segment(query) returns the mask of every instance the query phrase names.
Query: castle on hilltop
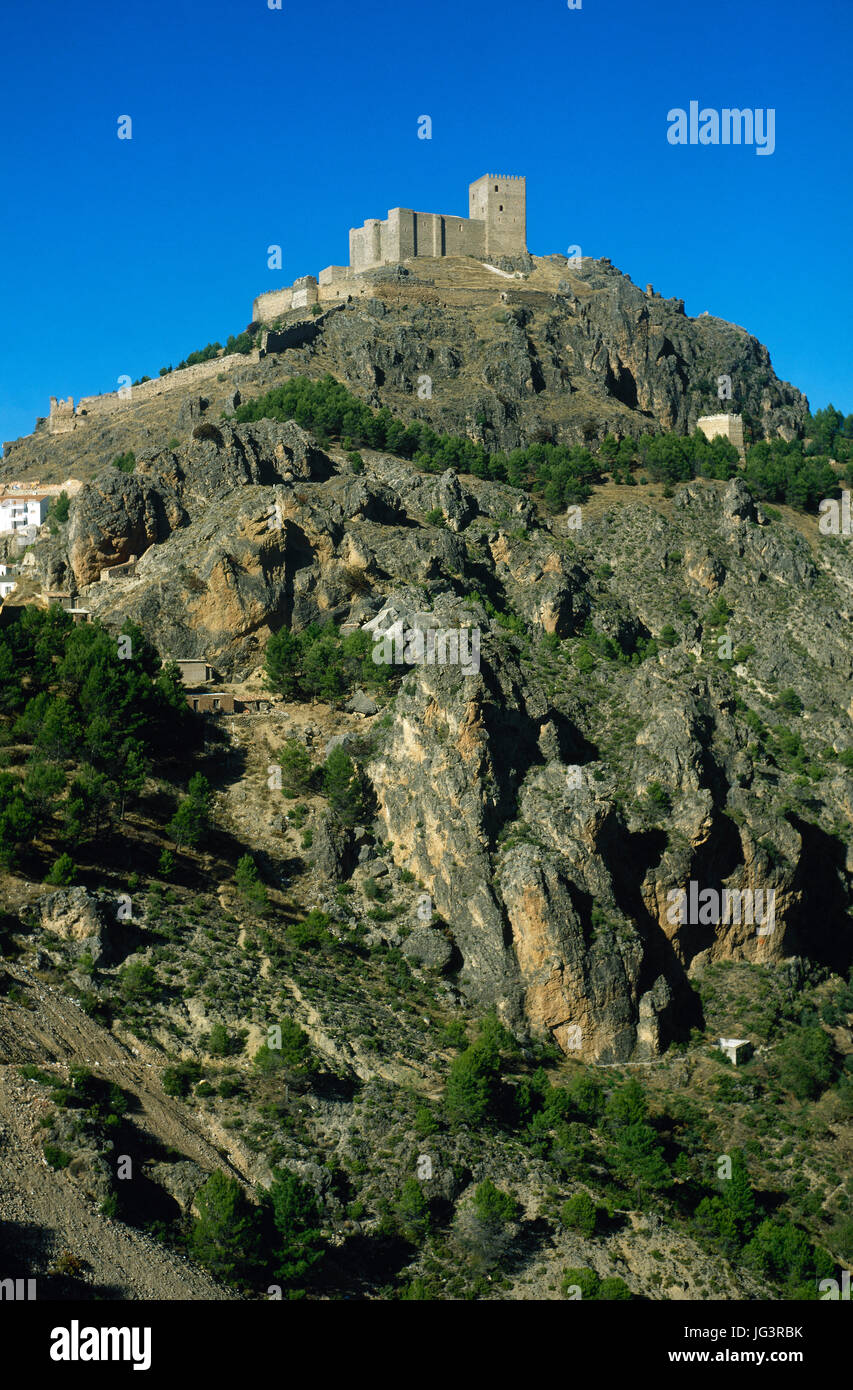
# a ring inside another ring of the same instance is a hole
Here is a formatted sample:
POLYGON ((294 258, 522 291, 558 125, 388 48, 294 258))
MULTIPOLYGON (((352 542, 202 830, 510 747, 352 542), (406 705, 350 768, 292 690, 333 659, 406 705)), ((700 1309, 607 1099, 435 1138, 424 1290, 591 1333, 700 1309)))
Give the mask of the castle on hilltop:
POLYGON ((389 210, 386 220, 369 219, 359 228, 349 229, 349 266, 330 265, 320 272, 318 281, 312 274, 299 278, 290 287, 260 295, 253 304, 253 319, 257 322, 270 322, 292 308, 305 308, 340 297, 351 291, 351 279, 367 271, 421 257, 469 257, 481 258, 526 255, 526 177, 485 174, 469 186, 469 217, 421 212, 399 207, 389 210))
POLYGON ((478 257, 526 254, 526 181, 524 177, 493 176, 487 173, 469 186, 469 218, 464 218, 443 214, 418 212, 402 208, 390 209, 386 220, 371 219, 349 233, 350 257, 349 269, 357 272, 387 264, 397 264, 411 257, 473 256, 478 257))
MULTIPOLYGON (((236 372, 260 360, 268 351, 277 352, 313 341, 327 314, 338 311, 351 297, 372 296, 375 273, 417 258, 470 257, 485 261, 507 257, 526 257, 526 177, 486 174, 469 185, 469 216, 421 212, 400 207, 390 209, 386 219, 371 219, 349 232, 349 266, 326 266, 317 277, 309 274, 296 279, 291 286, 261 294, 253 302, 252 322, 268 327, 248 353, 218 356, 133 384, 132 390, 104 393, 75 400, 51 397, 49 416, 37 418, 35 434, 67 434, 86 424, 89 419, 99 419, 160 396, 236 372), (309 310, 304 318, 284 326, 269 328, 291 310, 309 310)), ((10 441, 3 446, 7 455, 18 441, 10 441)))

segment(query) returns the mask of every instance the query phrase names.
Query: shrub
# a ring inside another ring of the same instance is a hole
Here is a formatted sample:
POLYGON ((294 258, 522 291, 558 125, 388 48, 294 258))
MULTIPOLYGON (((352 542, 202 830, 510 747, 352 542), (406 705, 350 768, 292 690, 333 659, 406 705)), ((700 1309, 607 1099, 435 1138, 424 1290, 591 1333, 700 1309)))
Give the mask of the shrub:
POLYGON ((340 823, 347 826, 354 826, 365 814, 365 801, 361 778, 352 761, 343 748, 337 747, 331 752, 324 765, 323 772, 323 788, 333 814, 340 823))
POLYGON ((320 1214, 316 1198, 312 1190, 294 1174, 282 1171, 277 1173, 262 1201, 265 1216, 271 1219, 276 1234, 271 1243, 273 1248, 273 1275, 287 1286, 291 1298, 300 1296, 302 1283, 323 1257, 324 1249, 320 1227, 320 1214))
POLYGON ((826 1252, 813 1246, 804 1232, 789 1222, 777 1216, 761 1222, 752 1238, 743 1251, 743 1262, 766 1278, 789 1285, 800 1285, 814 1279, 833 1276, 834 1264, 826 1252))
POLYGON ((64 524, 68 519, 70 504, 70 500, 66 492, 62 491, 55 499, 50 506, 49 513, 50 518, 60 524, 64 524))
POLYGON ((832 1057, 833 1047, 831 1038, 818 1024, 797 1029, 782 1041, 776 1051, 775 1061, 780 1083, 800 1100, 816 1099, 829 1084, 833 1069, 832 1057))
POLYGON ((600 1301, 625 1301, 632 1300, 633 1296, 628 1286, 620 1277, 610 1276, 601 1280, 596 1297, 600 1301))
POLYGON ((236 886, 245 900, 258 910, 262 910, 268 906, 269 901, 267 892, 259 878, 258 871, 253 858, 248 854, 244 854, 238 862, 235 870, 234 879, 236 886))
POLYGON ((118 986, 120 995, 126 1003, 139 1003, 152 1000, 158 992, 159 984, 156 973, 150 964, 140 961, 131 961, 118 973, 118 986))
POLYGON ((52 1144, 46 1143, 43 1147, 43 1152, 45 1160, 52 1169, 57 1170, 67 1167, 71 1160, 71 1155, 60 1148, 52 1144))
POLYGON ((799 696, 793 688, 785 688, 779 695, 775 703, 774 707, 780 711, 788 714, 797 715, 803 712, 803 702, 799 696))
POLYGON ((210 785, 202 773, 195 773, 190 780, 187 797, 182 799, 177 810, 166 828, 177 848, 186 845, 196 847, 202 842, 209 828, 209 813, 210 785))
POLYGON ((271 1047, 265 1042, 253 1056, 253 1066, 261 1073, 267 1075, 280 1071, 285 1071, 294 1079, 302 1079, 308 1077, 312 1070, 311 1051, 309 1037, 292 1019, 285 1017, 279 1026, 281 1031, 280 1047, 271 1047))
POLYGON ((582 1267, 570 1267, 564 1271, 561 1280, 561 1290, 564 1298, 593 1300, 597 1298, 600 1285, 599 1277, 594 1270, 582 1267))
POLYGON ((421 1105, 416 1108, 414 1119, 414 1129, 417 1139, 425 1139, 439 1130, 438 1122, 430 1109, 426 1105, 421 1105))
POLYGON ((328 915, 318 909, 311 909, 302 921, 289 924, 286 930, 286 936, 291 945, 299 949, 312 949, 327 943, 329 939, 328 928, 331 920, 328 915))
POLYGON ((251 1275, 258 1263, 260 1252, 260 1227, 259 1214, 246 1197, 240 1183, 220 1172, 214 1172, 196 1193, 195 1202, 198 1212, 190 1237, 190 1247, 194 1256, 217 1276, 230 1283, 238 1283, 251 1275))
POLYGON ((75 882, 78 872, 77 867, 72 858, 66 853, 62 853, 55 861, 45 878, 44 882, 58 886, 70 886, 75 882))
POLYGON ((211 1055, 223 1057, 229 1055, 231 1048, 231 1041, 224 1024, 218 1023, 213 1025, 207 1039, 207 1050, 211 1055))
POLYGON ((305 747, 297 739, 288 739, 279 754, 278 761, 282 771, 282 785, 285 792, 294 796, 310 788, 313 778, 313 767, 310 755, 305 747))
POLYGON ((429 1206, 420 1181, 416 1178, 409 1178, 404 1181, 395 1206, 395 1214, 399 1230, 405 1239, 415 1244, 420 1244, 428 1233, 430 1222, 429 1206))
POLYGON ((577 1230, 587 1238, 592 1237, 595 1231, 597 1215, 597 1208, 586 1192, 578 1192, 563 1204, 560 1211, 561 1220, 566 1227, 577 1230))
POLYGON ((188 1095, 192 1086, 196 1085, 201 1080, 201 1068, 198 1063, 186 1061, 164 1069, 162 1080, 163 1089, 167 1095, 178 1097, 184 1097, 188 1095))
POLYGON ((519 1205, 511 1195, 498 1189, 489 1179, 485 1179, 476 1189, 474 1200, 474 1210, 481 1221, 502 1225, 517 1219, 519 1212, 519 1205))
POLYGON ((496 1099, 498 1079, 498 1061, 494 1054, 475 1044, 467 1048, 452 1062, 445 1089, 444 1102, 449 1120, 455 1125, 465 1124, 473 1126, 483 1125, 491 1113, 496 1099))

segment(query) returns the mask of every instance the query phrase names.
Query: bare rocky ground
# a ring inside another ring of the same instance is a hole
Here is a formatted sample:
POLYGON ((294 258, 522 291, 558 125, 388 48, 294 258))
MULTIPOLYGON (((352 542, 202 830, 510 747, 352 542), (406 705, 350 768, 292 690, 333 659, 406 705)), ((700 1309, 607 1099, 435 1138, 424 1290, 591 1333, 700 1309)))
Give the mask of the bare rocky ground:
POLYGON ((93 1022, 55 988, 36 982, 27 970, 12 971, 27 993, 28 1008, 5 1007, 0 1017, 0 1233, 6 1275, 9 1262, 26 1261, 28 1276, 37 1278, 37 1297, 222 1300, 236 1297, 199 1268, 139 1230, 99 1213, 87 1184, 85 1162, 73 1171, 57 1171, 48 1166, 42 1152, 43 1131, 38 1122, 49 1108, 42 1087, 21 1077, 20 1064, 52 1065, 60 1076, 67 1076, 69 1065, 88 1067, 132 1092, 141 1107, 137 1122, 164 1144, 178 1149, 208 1168, 221 1165, 221 1158, 184 1108, 163 1095, 148 1049, 128 1047, 93 1022), (63 1257, 72 1257, 67 1273, 63 1257))

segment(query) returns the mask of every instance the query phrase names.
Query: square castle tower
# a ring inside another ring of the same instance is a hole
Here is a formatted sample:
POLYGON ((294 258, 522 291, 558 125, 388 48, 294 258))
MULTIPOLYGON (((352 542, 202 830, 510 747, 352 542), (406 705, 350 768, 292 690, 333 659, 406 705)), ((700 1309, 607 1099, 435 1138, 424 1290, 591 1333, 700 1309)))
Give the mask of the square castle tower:
POLYGON ((479 259, 526 254, 526 178, 519 176, 502 176, 487 174, 469 185, 469 218, 446 214, 424 213, 402 208, 390 209, 386 220, 370 219, 361 227, 350 229, 350 272, 357 272, 389 264, 396 264, 413 257, 473 256, 479 259))

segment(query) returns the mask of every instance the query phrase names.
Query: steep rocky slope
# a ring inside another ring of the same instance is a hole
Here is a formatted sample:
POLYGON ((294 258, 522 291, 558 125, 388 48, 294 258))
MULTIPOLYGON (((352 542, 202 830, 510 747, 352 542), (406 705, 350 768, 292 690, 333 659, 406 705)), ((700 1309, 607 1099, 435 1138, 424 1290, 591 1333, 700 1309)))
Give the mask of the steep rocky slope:
POLYGON ((279 351, 271 338, 269 353, 257 363, 247 361, 205 380, 201 394, 177 372, 163 381, 163 392, 152 400, 130 401, 105 415, 92 414, 68 435, 33 434, 6 447, 0 478, 27 476, 58 482, 71 475, 85 478, 129 448, 143 458, 173 437, 184 442, 201 418, 217 420, 224 410, 233 410, 235 394, 248 401, 296 372, 320 377, 327 370, 373 406, 385 405, 402 417, 427 419, 437 429, 481 440, 492 450, 510 449, 540 436, 567 443, 601 440, 608 431, 631 436, 660 429, 691 432, 699 416, 733 408, 753 419, 757 435, 795 437, 805 418, 808 404, 800 391, 775 377, 768 350, 745 329, 707 314, 688 319, 681 301, 643 291, 607 261, 528 257, 509 273, 466 258, 419 262, 364 275, 361 295, 322 319, 313 342, 279 351), (731 400, 722 407, 716 391, 720 374, 731 377, 731 400))
MULTIPOLYGON (((565 1267, 592 1269, 646 1298, 778 1297, 784 1276, 720 1253, 695 1211, 718 1156, 743 1146, 768 1210, 786 1207, 838 1260, 850 1257, 850 1100, 842 1085, 853 1042, 844 977, 853 961, 851 546, 803 514, 756 505, 742 481, 599 487, 578 511, 549 515, 527 492, 447 471, 433 476, 390 454, 363 448, 360 461, 291 422, 239 424, 221 416, 236 387, 249 399, 295 373, 332 373, 367 401, 504 449, 540 437, 573 442, 661 427, 686 431, 716 406, 715 375, 731 373, 738 403, 769 433, 795 434, 805 417, 805 398, 774 377, 766 351, 743 331, 640 291, 607 264, 548 258, 492 270, 479 264, 376 275, 372 295, 328 317, 311 346, 268 356, 189 399, 179 389, 66 435, 21 441, 2 472, 87 480, 64 523, 34 546, 19 603, 65 588, 113 635, 130 618, 166 657, 199 657, 215 666, 216 688, 256 702, 271 635, 330 623, 347 633, 401 626, 480 635, 476 662, 399 663, 384 686, 331 699, 266 696, 265 709, 199 720, 191 761, 211 782, 213 831, 199 850, 174 844, 166 830, 189 771, 158 767, 122 824, 80 852, 80 886, 57 891, 38 881, 59 853, 61 806, 25 862, 3 875, 0 947, 0 1241, 58 1297, 233 1297, 171 1248, 186 1232, 203 1178, 219 1169, 257 1196, 282 1167, 306 1180, 322 1204, 327 1256, 316 1297, 557 1297, 565 1267), (641 1075, 674 1178, 654 1200, 615 1155, 608 1096, 641 1075), (508 1028, 497 1108, 483 1124, 458 1122, 447 1105, 448 1078, 492 1005, 508 1028), (813 1025, 832 1035, 833 1079, 806 1105, 779 1064, 788 1038, 813 1025), (486 1178, 518 1199, 499 1277, 469 1236, 471 1203, 486 1178), (123 1089, 129 1107, 111 1143, 62 1103, 77 1066, 123 1089), (693 883, 708 893, 757 892, 774 905, 755 921, 672 914, 673 897, 693 883), (334 818, 320 769, 336 744, 352 757, 366 789, 358 824, 334 818), (426 1156, 433 1235, 415 1240, 402 1195, 426 1156), (301 1029, 298 1065, 273 1072, 262 1055, 271 1022, 301 1029), (303 749, 314 778, 289 797, 270 779, 285 744, 303 749), (599 1205, 594 1234, 572 1228, 559 1204, 583 1190, 599 1205), (269 899, 262 911, 235 886, 236 863, 252 854, 269 899), (757 1055, 739 1075, 713 1049, 720 1035, 751 1038, 757 1055), (545 1123, 532 1098, 545 1070, 572 1098, 545 1123), (124 1195, 113 1171, 116 1153, 132 1154, 141 1185, 124 1195), (129 962, 149 966, 154 982, 142 1002, 126 986, 129 962), (133 893, 133 923, 117 925, 115 899, 133 893), (132 474, 107 466, 128 447, 138 452, 132 474), (194 1066, 183 1092, 167 1073, 194 1066), (68 1160, 49 1170, 44 1141, 68 1160), (135 555, 135 571, 98 576, 135 555)), ((23 774, 33 748, 3 715, 5 766, 23 774)))
POLYGON ((481 635, 480 670, 414 664, 407 670, 365 764, 394 861, 424 882, 450 929, 465 990, 561 1043, 580 1029, 582 1055, 601 1060, 651 1056, 698 1021, 688 976, 693 961, 722 957, 768 961, 802 953, 842 971, 850 962, 850 776, 838 760, 850 739, 849 546, 769 518, 740 483, 691 482, 674 494, 595 511, 572 530, 564 517, 539 516, 530 498, 508 487, 454 476, 426 477, 386 455, 366 453, 366 473, 323 451, 295 424, 220 425, 215 434, 151 456, 132 475, 100 474, 74 500, 65 534, 41 552, 50 580, 72 579, 86 608, 112 628, 129 618, 141 625, 164 655, 205 657, 226 680, 241 681, 259 665, 270 632, 332 621, 348 630, 428 612, 438 628, 476 627, 481 635), (773 931, 759 932, 754 924, 671 923, 671 895, 692 880, 719 892, 726 888, 775 894, 773 931), (141 555, 133 576, 92 582, 102 563, 141 555), (796 731, 784 703, 794 699, 796 731))

